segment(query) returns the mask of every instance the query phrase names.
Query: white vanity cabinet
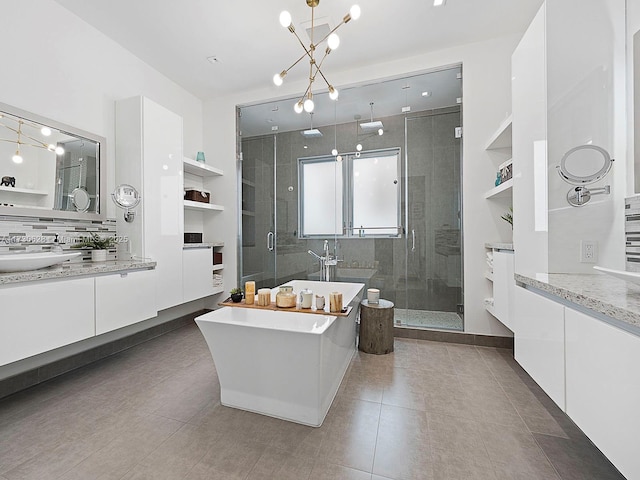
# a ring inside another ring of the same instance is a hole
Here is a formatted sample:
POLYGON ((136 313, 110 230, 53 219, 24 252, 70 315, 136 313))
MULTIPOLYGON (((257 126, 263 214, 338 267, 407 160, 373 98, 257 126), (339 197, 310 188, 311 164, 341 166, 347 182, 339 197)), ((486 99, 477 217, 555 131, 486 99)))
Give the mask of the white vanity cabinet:
POLYGON ((564 336, 564 306, 552 300, 518 286, 515 287, 514 304, 515 338, 514 351, 515 359, 552 399, 561 409, 565 411, 564 336))
POLYGON ((506 327, 513 331, 514 325, 512 307, 513 291, 515 287, 514 272, 514 251, 494 250, 493 255, 493 284, 494 314, 506 327))
POLYGON ((185 302, 191 301, 211 295, 215 293, 213 285, 213 250, 210 246, 209 248, 185 248, 183 251, 183 298, 185 302))
POLYGON ((637 441, 640 430, 640 416, 638 412, 640 404, 640 376, 637 369, 640 364, 640 337, 570 308, 565 308, 566 345, 566 412, 570 417, 627 478, 640 478, 640 463, 637 452, 637 441))
POLYGON ((96 336, 120 328, 157 316, 156 297, 157 272, 153 270, 144 270, 95 277, 95 322, 96 336))
POLYGON ((9 285, 0 287, 0 303, 2 311, 0 318, 0 366, 91 337, 95 335, 94 308, 94 277, 60 281, 46 281, 35 283, 9 285))
POLYGON ((176 114, 144 97, 134 97, 116 102, 116 182, 130 184, 141 191, 142 199, 135 220, 131 223, 124 222, 121 212, 117 216, 118 234, 130 237, 132 253, 138 257, 147 258, 157 262, 157 309, 161 310, 182 304, 182 249, 184 241, 183 183, 182 118, 176 114))

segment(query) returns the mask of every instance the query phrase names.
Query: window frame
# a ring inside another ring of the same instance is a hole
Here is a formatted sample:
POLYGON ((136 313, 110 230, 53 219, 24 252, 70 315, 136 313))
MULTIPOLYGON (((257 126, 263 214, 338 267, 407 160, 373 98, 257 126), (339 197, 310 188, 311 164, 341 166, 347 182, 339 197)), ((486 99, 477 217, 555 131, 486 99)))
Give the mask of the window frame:
POLYGON ((314 239, 331 237, 340 238, 369 238, 401 238, 403 234, 402 217, 402 156, 400 147, 389 148, 342 154, 343 159, 340 163, 342 172, 342 212, 343 224, 341 233, 304 234, 304 166, 315 163, 336 162, 335 156, 329 155, 310 157, 301 157, 297 159, 298 177, 298 239, 314 239), (354 212, 354 185, 355 179, 353 169, 353 161, 359 159, 396 155, 397 166, 396 177, 398 184, 396 199, 396 224, 383 227, 363 227, 364 232, 360 231, 360 227, 355 228, 353 224, 354 212), (393 234, 387 233, 370 233, 366 231, 374 228, 397 228, 397 233, 393 234))

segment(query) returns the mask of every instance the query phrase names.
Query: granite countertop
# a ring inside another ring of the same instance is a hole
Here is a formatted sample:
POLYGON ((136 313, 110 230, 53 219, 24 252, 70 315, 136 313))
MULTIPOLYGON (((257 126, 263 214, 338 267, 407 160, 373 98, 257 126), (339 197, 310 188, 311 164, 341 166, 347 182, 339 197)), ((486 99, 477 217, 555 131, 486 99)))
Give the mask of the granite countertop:
POLYGON ((485 244, 485 248, 489 248, 499 250, 507 250, 514 251, 513 243, 490 242, 488 242, 486 243, 485 244))
POLYGON ((4 285, 42 280, 67 278, 85 276, 92 276, 109 273, 113 273, 147 269, 154 269, 157 262, 142 260, 119 260, 117 261, 95 262, 87 262, 64 264, 57 265, 41 269, 22 272, 4 273, 0 273, 0 285, 4 285))
POLYGON ((516 273, 515 278, 516 282, 533 287, 549 294, 566 300, 570 302, 637 328, 640 327, 640 286, 632 283, 603 274, 541 274, 523 275, 516 273))
POLYGON ((214 243, 186 243, 183 245, 183 249, 192 249, 222 247, 224 246, 224 243, 220 242, 216 242, 214 243))

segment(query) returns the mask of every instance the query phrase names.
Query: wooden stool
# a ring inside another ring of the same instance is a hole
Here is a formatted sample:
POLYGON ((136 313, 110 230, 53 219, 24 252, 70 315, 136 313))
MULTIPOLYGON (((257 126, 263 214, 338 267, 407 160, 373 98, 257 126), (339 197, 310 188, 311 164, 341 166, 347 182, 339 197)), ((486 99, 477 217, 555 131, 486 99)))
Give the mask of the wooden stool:
POLYGON ((394 304, 386 300, 380 299, 378 304, 371 304, 366 300, 361 301, 360 318, 360 325, 358 349, 366 353, 375 354, 387 354, 394 351, 394 304))

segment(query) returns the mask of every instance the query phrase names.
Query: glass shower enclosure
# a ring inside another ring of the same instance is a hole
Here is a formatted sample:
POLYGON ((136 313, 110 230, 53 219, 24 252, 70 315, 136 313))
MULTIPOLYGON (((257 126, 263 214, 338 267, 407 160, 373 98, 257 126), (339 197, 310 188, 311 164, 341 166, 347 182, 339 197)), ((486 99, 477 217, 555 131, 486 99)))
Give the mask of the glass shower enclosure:
POLYGON ((321 256, 326 242, 339 263, 330 271, 336 281, 363 282, 367 288, 379 288, 382 297, 395 303, 395 323, 400 326, 463 331, 461 172, 461 140, 456 133, 461 124, 461 70, 460 66, 368 86, 342 90, 338 104, 316 95, 316 117, 326 114, 324 120, 296 115, 286 101, 239 107, 241 211, 241 247, 239 251, 239 280, 255 280, 257 287, 273 287, 293 279, 320 279, 319 261, 309 250, 321 256), (371 104, 378 104, 377 94, 387 106, 375 110, 383 133, 367 131, 359 125, 375 112, 371 104), (443 91, 432 102, 425 102, 422 92, 436 86, 443 91), (304 135, 310 124, 316 125, 314 135, 304 135), (409 103, 412 111, 397 113, 409 103))

